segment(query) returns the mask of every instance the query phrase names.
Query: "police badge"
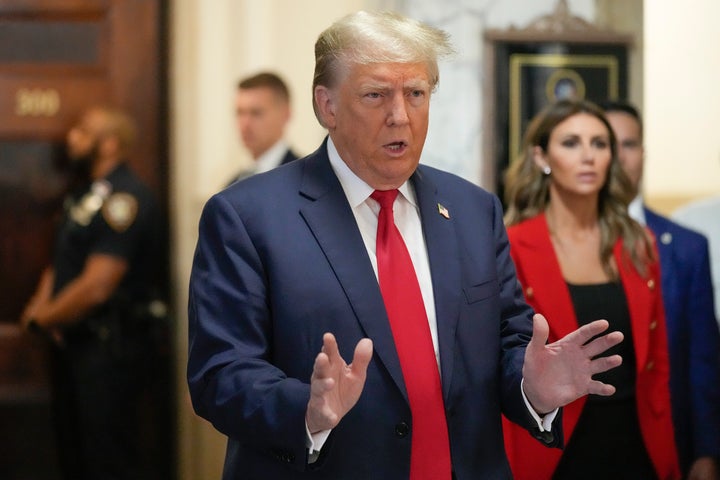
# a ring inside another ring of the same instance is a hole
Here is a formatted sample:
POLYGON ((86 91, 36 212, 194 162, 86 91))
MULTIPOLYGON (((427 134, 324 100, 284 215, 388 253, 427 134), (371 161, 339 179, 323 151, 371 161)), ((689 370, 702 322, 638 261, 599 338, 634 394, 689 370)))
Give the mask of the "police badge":
POLYGON ((134 221, 137 215, 138 209, 138 203, 136 198, 131 194, 124 192, 119 192, 111 195, 102 207, 102 213, 103 217, 112 229, 120 233, 124 232, 134 221))

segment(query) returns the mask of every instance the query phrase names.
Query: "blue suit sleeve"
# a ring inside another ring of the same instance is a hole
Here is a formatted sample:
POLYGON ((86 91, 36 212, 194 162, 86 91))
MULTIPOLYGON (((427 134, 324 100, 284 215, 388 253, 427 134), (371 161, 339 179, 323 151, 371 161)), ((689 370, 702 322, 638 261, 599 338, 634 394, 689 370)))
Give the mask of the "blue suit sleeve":
POLYGON ((497 232, 496 253, 503 309, 501 318, 502 384, 503 414, 510 420, 528 430, 532 436, 548 446, 558 447, 563 445, 563 436, 561 426, 561 413, 555 417, 551 432, 540 432, 536 422, 528 410, 521 393, 522 370, 526 348, 532 336, 532 316, 535 312, 525 301, 510 252, 510 245, 502 218, 502 207, 496 198, 494 211, 495 231, 497 232))
POLYGON ((271 339, 273 326, 268 299, 268 283, 259 254, 237 210, 222 195, 217 195, 207 202, 200 221, 199 236, 191 273, 189 295, 189 352, 187 376, 193 405, 198 414, 208 420, 221 432, 233 438, 262 448, 292 451, 300 458, 305 458, 305 413, 309 396, 309 384, 290 377, 270 362, 273 347, 271 339))

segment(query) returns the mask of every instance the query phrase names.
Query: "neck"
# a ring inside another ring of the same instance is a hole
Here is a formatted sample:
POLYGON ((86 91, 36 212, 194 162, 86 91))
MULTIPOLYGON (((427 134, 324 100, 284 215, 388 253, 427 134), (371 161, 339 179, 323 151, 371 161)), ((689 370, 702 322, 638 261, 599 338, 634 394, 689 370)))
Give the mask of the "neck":
POLYGON ((546 208, 545 213, 548 224, 552 234, 557 234, 560 232, 573 232, 590 231, 595 230, 598 226, 598 211, 596 199, 590 200, 576 198, 569 201, 552 197, 546 208))

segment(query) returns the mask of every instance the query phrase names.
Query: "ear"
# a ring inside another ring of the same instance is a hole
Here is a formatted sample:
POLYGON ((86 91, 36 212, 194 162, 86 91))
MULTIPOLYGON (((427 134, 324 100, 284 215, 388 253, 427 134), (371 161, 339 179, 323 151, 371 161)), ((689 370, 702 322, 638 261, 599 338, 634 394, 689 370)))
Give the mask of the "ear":
POLYGON ((331 90, 327 87, 322 85, 316 85, 314 92, 314 98, 318 109, 318 113, 325 127, 329 130, 335 128, 336 124, 335 111, 336 113, 336 103, 335 96, 331 90))
POLYGON ((545 167, 549 166, 546 157, 545 153, 541 147, 536 145, 536 146, 532 147, 532 154, 533 160, 536 166, 542 171, 545 167))

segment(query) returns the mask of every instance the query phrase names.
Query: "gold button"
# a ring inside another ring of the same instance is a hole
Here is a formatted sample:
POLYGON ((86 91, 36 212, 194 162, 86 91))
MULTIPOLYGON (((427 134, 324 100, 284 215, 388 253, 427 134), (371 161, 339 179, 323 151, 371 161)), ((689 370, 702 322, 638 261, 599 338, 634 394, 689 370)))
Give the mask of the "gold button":
POLYGON ((656 329, 657 327, 657 321, 654 320, 650 322, 649 328, 651 331, 656 329))
POLYGON ((655 283, 654 279, 650 279, 649 281, 648 279, 647 285, 650 290, 654 290, 655 284, 655 283))
POLYGON ((646 369, 647 371, 651 371, 654 367, 654 361, 650 360, 646 365, 646 369))
POLYGON ((532 287, 527 287, 525 291, 525 294, 527 298, 532 298, 534 294, 534 291, 532 287))

